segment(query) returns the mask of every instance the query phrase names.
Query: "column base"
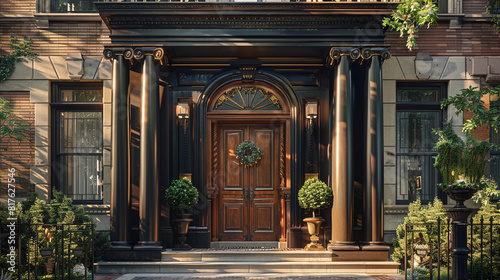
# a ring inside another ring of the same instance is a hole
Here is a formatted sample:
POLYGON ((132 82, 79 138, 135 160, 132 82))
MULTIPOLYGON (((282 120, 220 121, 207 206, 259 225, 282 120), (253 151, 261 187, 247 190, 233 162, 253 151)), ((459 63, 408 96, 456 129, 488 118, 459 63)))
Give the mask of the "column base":
POLYGON ((383 242, 381 241, 375 241, 371 242, 366 242, 366 243, 361 245, 361 250, 364 251, 389 251, 390 247, 383 242))
POLYGON ((328 251, 359 251, 360 249, 361 248, 352 241, 330 241, 330 242, 327 247, 328 251))

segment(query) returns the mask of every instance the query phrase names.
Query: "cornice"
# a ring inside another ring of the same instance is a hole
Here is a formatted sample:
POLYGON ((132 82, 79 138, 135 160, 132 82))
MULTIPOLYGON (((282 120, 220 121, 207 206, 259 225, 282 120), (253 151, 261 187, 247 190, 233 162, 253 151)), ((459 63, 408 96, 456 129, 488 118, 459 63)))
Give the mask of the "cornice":
POLYGON ((151 16, 118 15, 114 16, 104 16, 103 18, 109 28, 136 28, 140 27, 169 29, 214 28, 258 28, 262 29, 279 28, 295 28, 293 29, 316 28, 324 29, 331 28, 345 28, 346 26, 355 27, 364 27, 371 23, 376 22, 380 24, 381 19, 373 16, 331 15, 284 16, 276 15, 206 15, 192 16, 194 15, 178 16, 152 15, 151 16))
POLYGON ((199 2, 193 3, 159 2, 96 2, 95 5, 100 12, 106 10, 121 13, 129 11, 134 11, 149 10, 154 13, 162 13, 170 11, 203 11, 207 12, 212 11, 259 11, 274 10, 283 13, 288 13, 292 11, 305 13, 308 12, 331 13, 333 11, 342 12, 342 10, 352 12, 365 13, 369 12, 374 13, 378 12, 383 13, 389 12, 396 8, 399 3, 393 2, 325 2, 320 3, 302 2, 285 2, 245 3, 215 3, 199 2))
POLYGON ((181 3, 159 2, 97 2, 96 5, 102 18, 110 29, 159 28, 165 29, 218 28, 257 28, 261 29, 278 28, 292 28, 296 29, 319 28, 323 29, 330 28, 345 28, 346 25, 360 28, 373 27, 373 21, 380 28, 381 17, 391 13, 398 3, 380 2, 364 2, 296 3, 283 2, 279 3, 181 3))

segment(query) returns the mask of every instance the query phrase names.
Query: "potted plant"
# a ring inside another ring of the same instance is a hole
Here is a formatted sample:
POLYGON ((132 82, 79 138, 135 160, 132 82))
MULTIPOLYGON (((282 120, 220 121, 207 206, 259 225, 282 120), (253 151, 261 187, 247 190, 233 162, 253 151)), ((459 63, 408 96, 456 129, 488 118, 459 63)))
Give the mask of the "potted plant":
POLYGON ((434 165, 440 172, 444 182, 437 185, 451 197, 451 199, 457 201, 457 207, 463 207, 463 202, 473 196, 475 192, 484 188, 486 184, 483 178, 486 170, 490 150, 495 146, 487 141, 479 141, 468 133, 466 135, 466 139, 464 142, 453 130, 450 122, 446 122, 443 130, 437 130, 433 131, 440 137, 434 147, 438 154, 434 165))
POLYGON ((328 207, 333 202, 333 194, 332 189, 323 182, 316 178, 311 178, 306 181, 298 193, 298 199, 300 208, 308 209, 312 211, 313 217, 305 218, 303 221, 307 223, 311 242, 305 248, 306 251, 326 250, 320 243, 318 235, 320 231, 320 227, 324 219, 320 217, 316 217, 315 211, 318 209, 323 209, 328 207))
POLYGON ((176 245, 176 249, 182 250, 186 250, 191 249, 190 245, 185 243, 189 224, 193 220, 185 217, 185 210, 190 208, 197 204, 198 200, 199 194, 197 190, 190 181, 185 178, 177 180, 173 180, 169 188, 166 189, 165 196, 166 200, 171 209, 180 211, 181 218, 173 220, 177 223, 177 231, 179 235, 178 239, 181 243, 176 245))
POLYGON ((47 259, 51 257, 53 253, 52 234, 49 229, 50 228, 45 228, 44 231, 43 239, 40 243, 40 245, 39 249, 40 253, 44 259, 47 259))
POLYGON ((39 249, 40 253, 46 264, 46 268, 49 275, 52 274, 53 268, 53 262, 52 258, 54 251, 53 245, 52 242, 53 237, 48 227, 44 228, 44 233, 42 241, 40 242, 39 249))

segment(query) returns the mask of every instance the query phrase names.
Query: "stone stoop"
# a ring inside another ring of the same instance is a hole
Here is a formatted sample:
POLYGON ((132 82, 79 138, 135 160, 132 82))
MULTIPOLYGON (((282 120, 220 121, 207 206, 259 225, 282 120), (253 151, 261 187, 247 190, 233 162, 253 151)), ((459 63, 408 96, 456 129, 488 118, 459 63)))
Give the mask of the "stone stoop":
POLYGON ((301 250, 283 251, 264 250, 260 251, 236 250, 224 250, 220 251, 198 250, 180 252, 171 250, 162 252, 162 262, 100 262, 95 264, 95 273, 100 274, 127 273, 355 273, 378 274, 398 274, 399 263, 388 261, 333 261, 333 252, 323 251, 309 252, 301 250))

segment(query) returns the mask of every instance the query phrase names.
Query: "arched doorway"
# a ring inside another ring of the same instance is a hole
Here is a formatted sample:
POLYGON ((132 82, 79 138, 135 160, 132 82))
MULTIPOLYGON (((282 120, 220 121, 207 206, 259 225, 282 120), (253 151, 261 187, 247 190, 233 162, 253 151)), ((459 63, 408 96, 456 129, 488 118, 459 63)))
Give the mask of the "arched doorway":
POLYGON ((212 178, 213 199, 212 224, 212 241, 279 241, 286 230, 279 225, 285 225, 285 217, 279 190, 287 187, 287 167, 286 163, 287 145, 286 127, 290 125, 290 111, 288 103, 277 89, 265 83, 257 82, 250 84, 236 82, 223 87, 213 96, 208 106, 207 117, 212 133, 210 158, 212 163, 209 168, 212 178), (235 153, 238 145, 245 141, 252 141, 261 149, 262 155, 255 165, 249 166, 240 163, 235 153))
POLYGON ((257 70, 251 82, 243 79, 241 72, 236 70, 222 73, 209 81, 194 107, 195 130, 194 154, 195 170, 193 174, 193 182, 207 200, 206 207, 199 224, 209 229, 212 242, 224 240, 245 241, 270 240, 285 242, 288 231, 298 225, 297 219, 300 215, 296 199, 298 182, 304 181, 301 162, 302 146, 301 132, 304 124, 298 119, 302 111, 299 99, 289 82, 279 74, 257 70), (263 157, 256 166, 267 165, 265 179, 258 176, 258 168, 245 169, 234 163, 230 150, 234 151, 239 143, 245 140, 258 141, 269 157, 263 157), (234 170, 239 170, 235 176, 228 177, 234 170), (232 184, 240 181, 244 182, 237 187, 232 184), (235 203, 229 200, 234 199, 239 201, 235 203), (228 192, 220 191, 225 187, 228 192))

